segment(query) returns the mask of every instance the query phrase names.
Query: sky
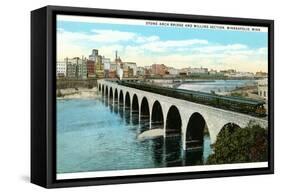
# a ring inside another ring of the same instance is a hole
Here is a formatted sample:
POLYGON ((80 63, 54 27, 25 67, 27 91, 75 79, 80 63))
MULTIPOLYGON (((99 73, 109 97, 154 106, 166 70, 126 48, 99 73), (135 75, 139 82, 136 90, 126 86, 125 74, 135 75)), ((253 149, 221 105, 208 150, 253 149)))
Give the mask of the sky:
POLYGON ((127 20, 120 22, 115 18, 100 21, 94 18, 87 20, 82 17, 71 19, 57 18, 57 60, 62 60, 66 57, 88 57, 92 49, 98 49, 100 55, 107 57, 114 61, 116 49, 123 62, 136 62, 138 66, 148 66, 157 63, 177 68, 198 67, 206 67, 210 69, 222 70, 227 69, 235 69, 239 71, 255 72, 259 71, 263 71, 267 72, 268 61, 267 50, 268 44, 267 39, 268 33, 263 31, 258 32, 248 31, 240 31, 213 29, 172 27, 149 25, 145 24, 145 21, 133 20, 127 20))

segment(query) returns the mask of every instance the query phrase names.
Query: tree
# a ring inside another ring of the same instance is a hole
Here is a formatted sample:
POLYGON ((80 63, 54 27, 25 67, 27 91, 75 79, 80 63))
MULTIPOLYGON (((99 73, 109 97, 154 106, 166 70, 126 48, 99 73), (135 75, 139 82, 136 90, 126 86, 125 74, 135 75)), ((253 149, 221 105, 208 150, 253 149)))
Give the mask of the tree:
POLYGON ((218 135, 216 143, 212 145, 214 153, 208 157, 207 164, 216 164, 235 163, 252 162, 256 162, 267 161, 268 153, 268 130, 263 128, 258 125, 250 123, 245 128, 241 128, 234 124, 230 124, 225 127, 218 135))

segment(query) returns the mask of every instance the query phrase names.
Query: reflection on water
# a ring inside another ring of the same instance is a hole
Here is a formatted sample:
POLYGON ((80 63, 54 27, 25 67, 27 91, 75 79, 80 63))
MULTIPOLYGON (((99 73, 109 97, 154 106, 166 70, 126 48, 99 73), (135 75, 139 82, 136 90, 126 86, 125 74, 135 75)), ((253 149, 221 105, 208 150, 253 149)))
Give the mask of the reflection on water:
POLYGON ((169 136, 164 139, 163 137, 151 140, 142 141, 138 141, 136 137, 141 132, 149 128, 149 117, 141 117, 141 122, 139 123, 139 118, 138 111, 130 113, 130 109, 122 104, 115 103, 111 100, 101 98, 101 100, 96 100, 92 99, 84 100, 78 99, 74 100, 57 100, 57 173, 72 172, 99 171, 106 170, 119 170, 130 169, 153 168, 205 164, 204 163, 211 152, 210 143, 210 137, 204 136, 204 150, 189 152, 182 151, 182 143, 180 135, 169 136))
POLYGON ((182 146, 181 137, 179 136, 170 136, 172 137, 167 137, 165 140, 164 146, 165 152, 165 160, 166 166, 171 167, 178 166, 182 166, 182 146))

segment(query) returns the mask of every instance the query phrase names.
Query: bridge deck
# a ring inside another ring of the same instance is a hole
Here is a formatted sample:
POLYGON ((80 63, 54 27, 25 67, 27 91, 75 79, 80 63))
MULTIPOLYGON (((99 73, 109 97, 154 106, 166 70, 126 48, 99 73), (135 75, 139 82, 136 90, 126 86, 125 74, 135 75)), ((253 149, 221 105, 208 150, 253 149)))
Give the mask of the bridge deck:
POLYGON ((212 106, 218 108, 234 111, 247 114, 254 116, 262 117, 266 116, 264 110, 264 101, 244 98, 239 97, 223 96, 215 94, 207 93, 203 92, 195 91, 180 89, 165 87, 153 85, 142 82, 134 82, 118 81, 117 84, 125 86, 130 87, 141 90, 159 94, 167 96, 185 100, 193 102, 212 106))

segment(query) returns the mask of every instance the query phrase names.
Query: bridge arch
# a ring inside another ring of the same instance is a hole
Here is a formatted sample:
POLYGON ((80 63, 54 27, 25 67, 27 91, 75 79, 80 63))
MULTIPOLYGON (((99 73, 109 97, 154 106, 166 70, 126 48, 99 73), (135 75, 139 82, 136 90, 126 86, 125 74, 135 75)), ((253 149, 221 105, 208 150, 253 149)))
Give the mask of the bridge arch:
POLYGON ((125 106, 129 108, 130 108, 130 102, 131 104, 129 92, 127 90, 125 97, 125 106))
POLYGON ((137 124, 139 121, 139 105, 138 98, 136 94, 134 94, 132 100, 132 118, 133 124, 137 124))
POLYGON ((165 156, 165 161, 167 166, 178 166, 179 164, 178 162, 182 163, 182 138, 181 134, 182 128, 182 121, 180 113, 180 111, 175 105, 171 105, 169 109, 167 115, 166 121, 165 140, 164 148, 166 153, 170 153, 169 154, 165 156))
POLYGON ((189 150, 194 150, 192 149, 202 150, 204 141, 204 133, 209 133, 208 131, 207 124, 205 119, 199 112, 195 112, 189 118, 186 130, 186 139, 185 137, 186 149, 189 150))
POLYGON ((104 84, 102 84, 102 95, 104 95, 104 84))
POLYGON ((169 109, 167 114, 166 123, 166 131, 165 129, 166 136, 171 135, 181 134, 182 125, 182 121, 180 113, 178 108, 174 105, 172 105, 169 109))
POLYGON ((153 104, 152 108, 151 127, 152 129, 157 128, 162 128, 160 129, 164 128, 164 118, 161 104, 160 103, 157 99, 153 104))
POLYGON ((108 95, 108 86, 106 86, 105 93, 106 98, 108 95))
POLYGON ((118 105, 118 92, 117 88, 115 88, 114 93, 114 103, 116 104, 117 103, 118 105))
POLYGON ((112 87, 110 87, 109 93, 109 97, 112 101, 113 97, 113 91, 112 87))
POLYGON ((123 92, 124 91, 120 90, 119 97, 119 112, 123 114, 123 110, 124 100, 123 92))
POLYGON ((148 101, 146 97, 143 97, 141 102, 140 113, 140 121, 142 125, 143 128, 145 129, 149 129, 150 115, 149 105, 148 101))
POLYGON ((131 106, 130 95, 128 91, 127 91, 125 95, 125 101, 124 105, 125 111, 125 119, 127 123, 130 123, 131 114, 130 110, 131 112, 131 106))

